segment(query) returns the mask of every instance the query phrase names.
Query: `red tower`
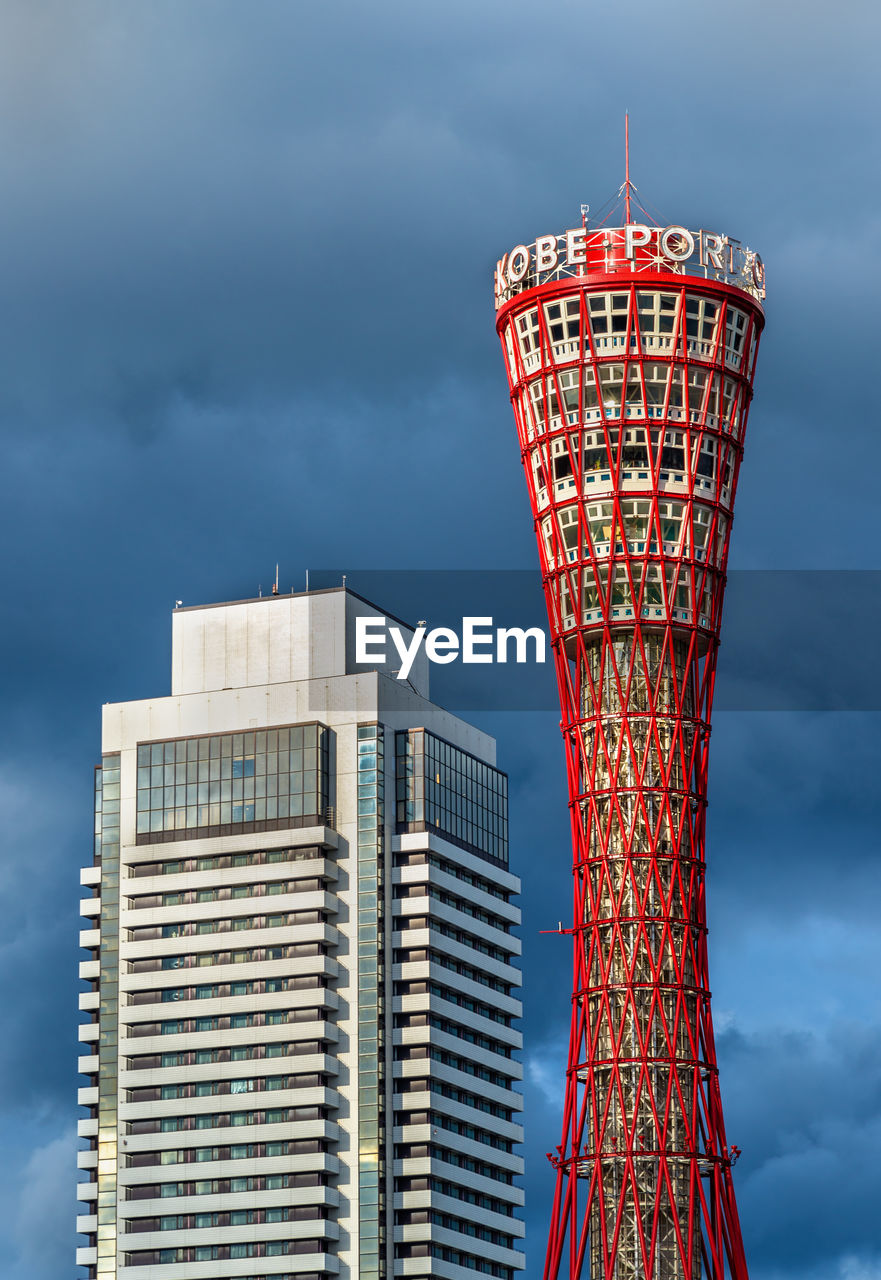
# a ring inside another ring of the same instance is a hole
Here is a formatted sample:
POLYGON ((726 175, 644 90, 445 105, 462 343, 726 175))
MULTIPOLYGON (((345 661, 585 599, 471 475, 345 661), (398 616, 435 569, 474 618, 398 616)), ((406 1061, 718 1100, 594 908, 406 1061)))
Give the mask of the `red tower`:
POLYGON ((764 272, 759 256, 722 234, 633 222, 628 172, 621 226, 582 226, 514 248, 496 267, 498 322, 537 537, 559 687, 571 810, 574 888, 572 1013, 562 1139, 551 1159, 558 1172, 544 1276, 604 1280, 746 1280, 747 1271, 731 1177, 733 1156, 724 1132, 710 1008, 704 898, 704 836, 710 716, 733 505, 763 314, 764 272))

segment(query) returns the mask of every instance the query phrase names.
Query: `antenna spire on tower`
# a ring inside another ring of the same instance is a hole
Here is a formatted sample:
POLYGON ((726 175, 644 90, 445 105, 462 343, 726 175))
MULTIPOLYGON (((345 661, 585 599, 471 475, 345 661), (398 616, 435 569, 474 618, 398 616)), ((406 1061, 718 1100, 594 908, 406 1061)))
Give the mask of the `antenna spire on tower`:
POLYGON ((625 212, 626 224, 631 224, 631 191, 630 168, 629 129, 629 113, 625 112, 625 212))

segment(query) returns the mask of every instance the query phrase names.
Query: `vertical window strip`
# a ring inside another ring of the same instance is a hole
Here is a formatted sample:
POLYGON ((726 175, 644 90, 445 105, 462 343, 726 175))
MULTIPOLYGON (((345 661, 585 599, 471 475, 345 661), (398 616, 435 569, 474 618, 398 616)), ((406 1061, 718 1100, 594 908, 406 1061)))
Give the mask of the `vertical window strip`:
POLYGON ((386 1271, 384 1263, 385 1230, 384 1155, 382 1139, 384 1114, 384 1044, 383 1027, 384 1005, 380 974, 383 966, 384 760, 382 726, 375 724, 357 726, 358 851, 358 1069, 359 1233, 359 1280, 382 1280, 386 1271))
POLYGON ((397 732, 396 738, 396 819, 398 832, 431 830, 473 852, 507 863, 507 776, 478 758, 422 729, 397 732))
POLYGON ((101 866, 101 888, 99 998, 99 1049, 97 1199, 97 1276, 102 1280, 115 1280, 117 1272, 116 1233, 117 1180, 118 1017, 119 927, 120 819, 120 755, 105 755, 96 773, 95 804, 95 860, 101 866))

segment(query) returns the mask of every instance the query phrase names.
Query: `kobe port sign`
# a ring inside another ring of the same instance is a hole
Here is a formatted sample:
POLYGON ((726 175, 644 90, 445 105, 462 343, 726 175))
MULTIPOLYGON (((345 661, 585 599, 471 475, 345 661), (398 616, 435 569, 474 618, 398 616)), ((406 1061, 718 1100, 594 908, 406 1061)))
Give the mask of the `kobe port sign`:
POLYGON ((765 298, 765 270, 760 255, 730 237, 701 229, 696 232, 675 224, 664 228, 635 223, 615 228, 574 228, 560 234, 541 235, 530 245, 519 244, 497 262, 495 273, 496 308, 523 290, 551 281, 592 274, 613 275, 621 272, 670 273, 700 276, 737 287, 758 300, 765 298))

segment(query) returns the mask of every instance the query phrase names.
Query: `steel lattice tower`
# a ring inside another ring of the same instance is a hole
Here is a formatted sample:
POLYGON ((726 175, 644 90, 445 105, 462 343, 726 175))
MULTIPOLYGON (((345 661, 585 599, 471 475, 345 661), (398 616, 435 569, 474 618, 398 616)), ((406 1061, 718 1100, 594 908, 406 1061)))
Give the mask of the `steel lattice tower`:
POLYGON ((632 222, 629 172, 621 227, 583 227, 516 247, 496 268, 498 322, 537 537, 559 687, 571 809, 574 887, 572 1015, 562 1139, 551 1159, 558 1172, 544 1276, 616 1280, 746 1280, 747 1271, 731 1177, 733 1156, 724 1132, 710 1008, 704 897, 706 782, 711 708, 732 512, 763 313, 764 273, 759 257, 723 236, 632 222))

